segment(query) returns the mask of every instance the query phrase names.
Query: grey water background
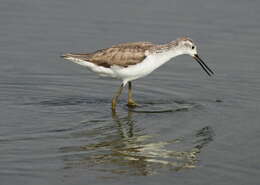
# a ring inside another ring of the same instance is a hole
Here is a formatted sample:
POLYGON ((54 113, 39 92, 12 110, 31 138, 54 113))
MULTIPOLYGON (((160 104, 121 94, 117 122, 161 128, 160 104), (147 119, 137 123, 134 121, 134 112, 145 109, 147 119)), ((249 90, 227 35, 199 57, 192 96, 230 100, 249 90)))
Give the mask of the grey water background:
POLYGON ((233 0, 207 1, 146 0, 137 1, 113 0, 109 1, 29 0, 2 0, 0 7, 0 52, 1 58, 0 79, 0 180, 2 185, 19 184, 183 184, 253 184, 260 184, 260 146, 260 63, 259 58, 260 44, 260 1, 237 1, 233 0), (117 43, 133 41, 151 41, 157 43, 164 43, 186 35, 195 40, 199 48, 199 54, 216 73, 213 77, 208 77, 190 56, 182 56, 175 58, 149 76, 134 82, 134 99, 144 106, 133 110, 126 107, 126 93, 121 97, 116 114, 111 115, 110 100, 121 82, 108 79, 102 79, 80 66, 63 60, 58 56, 65 52, 85 52, 107 47, 117 43))

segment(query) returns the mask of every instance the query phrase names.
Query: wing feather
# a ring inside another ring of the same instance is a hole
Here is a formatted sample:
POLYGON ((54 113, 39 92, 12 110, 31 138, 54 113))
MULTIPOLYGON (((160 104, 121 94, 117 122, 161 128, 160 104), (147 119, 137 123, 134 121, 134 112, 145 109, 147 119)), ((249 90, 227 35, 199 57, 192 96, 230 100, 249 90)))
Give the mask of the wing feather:
POLYGON ((139 63, 143 61, 146 56, 145 51, 155 46, 153 43, 149 42, 133 42, 131 43, 126 43, 115 45, 110 48, 102 49, 92 53, 74 53, 66 54, 63 56, 64 58, 69 57, 77 58, 83 60, 93 63, 97 65, 109 68, 113 65, 117 65, 122 67, 126 67, 130 65, 134 65, 139 63))

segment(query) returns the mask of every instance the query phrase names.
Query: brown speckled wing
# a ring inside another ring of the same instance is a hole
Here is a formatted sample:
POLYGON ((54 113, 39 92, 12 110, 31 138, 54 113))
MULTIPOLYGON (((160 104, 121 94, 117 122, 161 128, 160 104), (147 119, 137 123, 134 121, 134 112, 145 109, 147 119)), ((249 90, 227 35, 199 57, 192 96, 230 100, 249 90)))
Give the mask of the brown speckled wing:
POLYGON ((130 65, 134 65, 139 63, 143 61, 146 56, 145 55, 145 51, 155 46, 155 45, 149 42, 134 42, 132 43, 126 43, 115 45, 110 48, 99 50, 95 52, 91 53, 66 54, 64 57, 71 57, 76 58, 90 62, 91 62, 97 65, 109 68, 113 65, 117 65, 119 66, 126 67, 130 65))

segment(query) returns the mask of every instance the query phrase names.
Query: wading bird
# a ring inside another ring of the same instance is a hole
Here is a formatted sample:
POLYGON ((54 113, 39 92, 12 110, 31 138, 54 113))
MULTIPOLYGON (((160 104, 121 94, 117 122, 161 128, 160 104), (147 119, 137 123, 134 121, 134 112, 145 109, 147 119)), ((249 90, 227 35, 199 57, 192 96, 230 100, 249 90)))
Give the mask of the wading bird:
POLYGON ((132 81, 143 77, 149 74, 162 65, 169 61, 170 59, 179 55, 184 55, 184 54, 192 56, 199 64, 206 73, 210 76, 215 73, 208 67, 198 55, 197 51, 197 47, 191 39, 186 37, 182 37, 174 41, 164 44, 154 44, 150 42, 138 42, 126 43, 115 45, 109 48, 99 50, 92 53, 69 53, 62 55, 63 58, 86 67, 101 76, 106 77, 110 77, 120 79, 122 83, 119 89, 112 99, 112 110, 115 111, 117 102, 120 95, 125 85, 128 84, 128 106, 134 107, 139 105, 133 100, 132 93, 132 81))

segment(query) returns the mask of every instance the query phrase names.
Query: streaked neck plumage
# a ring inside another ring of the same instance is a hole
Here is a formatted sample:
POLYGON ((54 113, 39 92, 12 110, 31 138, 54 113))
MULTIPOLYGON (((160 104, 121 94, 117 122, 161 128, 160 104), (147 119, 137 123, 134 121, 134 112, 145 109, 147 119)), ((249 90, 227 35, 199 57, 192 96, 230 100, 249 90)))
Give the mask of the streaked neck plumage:
POLYGON ((154 58, 157 62, 158 67, 169 61, 171 59, 175 57, 186 53, 181 49, 178 46, 177 42, 175 41, 174 41, 166 44, 164 44, 158 45, 153 48, 149 51, 150 55, 150 57, 154 58))

